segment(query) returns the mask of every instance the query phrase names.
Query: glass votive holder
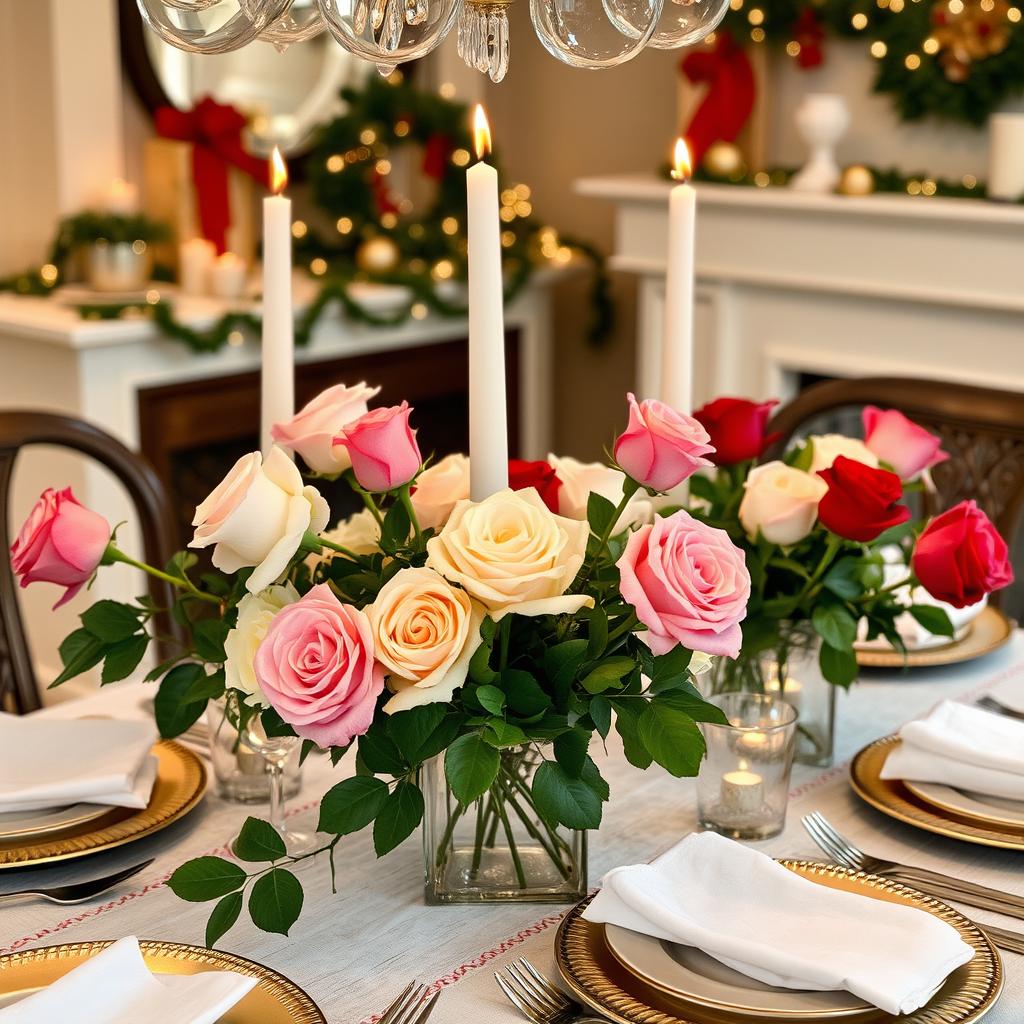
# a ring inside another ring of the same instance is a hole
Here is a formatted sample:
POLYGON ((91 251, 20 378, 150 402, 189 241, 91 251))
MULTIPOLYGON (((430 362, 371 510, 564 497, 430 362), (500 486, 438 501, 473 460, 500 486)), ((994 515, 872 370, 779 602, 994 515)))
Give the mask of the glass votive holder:
POLYGON ((793 707, 777 697, 760 693, 730 692, 708 698, 710 702, 720 708, 728 719, 728 724, 700 723, 707 745, 707 755, 697 779, 699 823, 701 827, 735 839, 748 840, 767 839, 780 833, 784 826, 795 746, 797 714, 793 707))

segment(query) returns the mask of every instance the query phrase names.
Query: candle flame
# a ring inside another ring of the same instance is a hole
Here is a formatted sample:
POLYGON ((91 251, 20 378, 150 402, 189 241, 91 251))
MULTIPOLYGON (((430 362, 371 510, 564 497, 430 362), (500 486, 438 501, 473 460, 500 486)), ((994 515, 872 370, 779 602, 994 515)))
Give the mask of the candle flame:
POLYGON ((288 174, 287 167, 278 147, 275 146, 272 153, 271 162, 271 186, 273 194, 280 194, 284 190, 288 183, 288 174))
POLYGON ((478 103, 474 109, 474 139, 477 158, 482 159, 491 152, 491 135, 488 121, 482 105, 478 103))
POLYGON ((675 144, 672 177, 676 180, 685 182, 690 179, 692 172, 692 167, 689 149, 684 138, 679 137, 675 144))

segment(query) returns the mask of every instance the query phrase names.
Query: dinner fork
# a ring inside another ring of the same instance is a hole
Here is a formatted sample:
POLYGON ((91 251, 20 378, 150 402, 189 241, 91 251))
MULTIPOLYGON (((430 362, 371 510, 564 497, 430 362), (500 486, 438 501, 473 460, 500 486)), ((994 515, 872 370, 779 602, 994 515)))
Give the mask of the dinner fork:
POLYGON ((504 975, 495 972, 494 978, 504 994, 521 1013, 535 1024, 609 1024, 604 1018, 593 1016, 554 985, 524 957, 505 967, 504 975))
POLYGON ((994 713, 1020 720, 1024 720, 1024 714, 1006 706, 991 696, 984 696, 976 702, 977 706, 994 713))
POLYGON ((995 911, 1024 920, 1024 898, 927 869, 882 859, 866 854, 838 832, 820 812, 815 811, 801 818, 803 825, 819 847, 836 862, 851 869, 896 878, 943 889, 943 896, 954 894, 956 898, 972 906, 995 911))
POLYGON ((440 988, 428 996, 428 987, 413 980, 407 986, 381 1016, 378 1024, 425 1024, 431 1013, 441 993, 440 988))
POLYGON ((85 902, 111 889, 122 882, 132 877, 153 863, 153 858, 144 862, 107 876, 79 883, 45 889, 27 889, 0 895, 0 903, 28 897, 36 897, 62 905, 73 905, 85 902))

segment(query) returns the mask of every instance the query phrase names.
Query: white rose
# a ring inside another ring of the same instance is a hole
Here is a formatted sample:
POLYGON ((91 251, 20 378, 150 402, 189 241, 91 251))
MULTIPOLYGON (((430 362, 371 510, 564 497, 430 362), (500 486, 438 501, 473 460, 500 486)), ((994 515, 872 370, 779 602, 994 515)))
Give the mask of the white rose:
POLYGON ((411 500, 420 525, 422 529, 439 529, 444 525, 458 501, 468 499, 470 494, 469 459, 464 454, 450 454, 426 469, 417 478, 411 500))
POLYGON ((196 528, 190 547, 199 549, 215 545, 212 560, 215 567, 230 575, 245 567, 255 567, 246 586, 251 593, 258 593, 279 579, 296 553, 307 530, 318 535, 330 521, 328 504, 313 486, 304 486, 299 470, 281 449, 274 446, 264 462, 258 451, 240 458, 225 478, 196 510, 193 524, 196 528))
POLYGON ((238 614, 236 626, 228 633, 224 646, 226 654, 225 668, 226 686, 251 695, 247 703, 267 707, 269 703, 261 690, 253 667, 256 652, 276 614, 283 608, 299 600, 299 594, 291 583, 272 586, 259 593, 246 595, 238 604, 238 614))
POLYGON ((462 588, 485 607, 496 622, 507 614, 534 615, 572 613, 593 605, 592 597, 565 594, 583 563, 589 532, 588 524, 555 515, 549 511, 533 487, 520 491, 503 490, 478 503, 459 501, 440 534, 427 542, 428 565, 462 588))
MULTIPOLYGON (((379 550, 380 538, 380 528, 369 509, 362 509, 341 522, 334 528, 321 534, 322 538, 333 542, 347 549, 357 555, 369 555, 379 550)), ((328 562, 338 553, 326 547, 322 555, 312 554, 306 561, 311 569, 322 561, 328 562)))
POLYGON ((794 544, 809 534, 817 520, 818 504, 828 488, 822 478, 786 465, 779 460, 753 468, 746 481, 744 494, 739 510, 740 521, 750 537, 754 539, 759 531, 770 542, 786 546, 794 544))
MULTIPOLYGON (((616 508, 622 499, 625 476, 621 471, 598 462, 584 463, 570 457, 559 457, 549 453, 547 461, 554 468, 562 485, 558 490, 559 513, 571 519, 586 521, 589 493, 596 493, 609 500, 616 508)), ((650 522, 653 517, 653 505, 643 491, 638 491, 629 502, 616 524, 613 532, 618 533, 628 528, 650 522)))
POLYGON ((483 608, 471 600, 466 591, 453 586, 432 568, 404 568, 383 586, 373 604, 366 609, 371 625, 376 660, 389 672, 388 686, 395 694, 383 709, 389 714, 430 703, 447 703, 465 681, 471 658, 481 643, 480 626, 484 616, 483 608))
POLYGON ((874 468, 879 466, 878 458, 866 446, 863 441, 838 434, 827 434, 825 435, 812 435, 807 439, 813 446, 812 464, 809 471, 814 474, 821 470, 830 468, 837 457, 841 455, 874 468))

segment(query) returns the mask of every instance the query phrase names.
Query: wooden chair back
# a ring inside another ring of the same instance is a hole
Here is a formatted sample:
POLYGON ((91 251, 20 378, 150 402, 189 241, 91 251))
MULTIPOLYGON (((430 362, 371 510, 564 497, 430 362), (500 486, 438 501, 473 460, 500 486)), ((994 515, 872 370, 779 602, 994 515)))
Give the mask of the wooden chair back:
MULTIPOLYGON (((147 462, 100 428, 84 421, 57 414, 26 410, 0 412, 0 533, 8 550, 13 538, 9 504, 11 483, 16 461, 22 448, 32 445, 50 445, 76 451, 100 463, 113 473, 125 487, 136 509, 143 537, 146 559, 152 564, 163 566, 175 549, 175 535, 170 503, 162 483, 147 462)), ((12 572, 9 557, 5 554, 0 560, 0 705, 21 714, 41 707, 40 692, 22 623, 17 596, 17 583, 12 572)), ((152 594, 159 604, 167 606, 171 597, 168 585, 153 581, 152 594)), ((164 626, 176 634, 178 628, 165 622, 164 626)))

